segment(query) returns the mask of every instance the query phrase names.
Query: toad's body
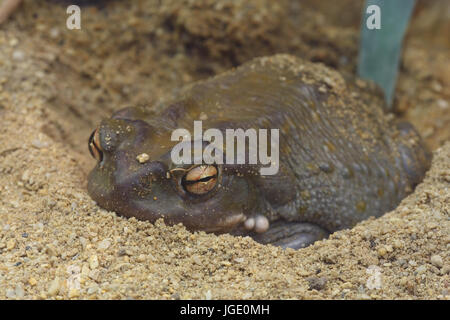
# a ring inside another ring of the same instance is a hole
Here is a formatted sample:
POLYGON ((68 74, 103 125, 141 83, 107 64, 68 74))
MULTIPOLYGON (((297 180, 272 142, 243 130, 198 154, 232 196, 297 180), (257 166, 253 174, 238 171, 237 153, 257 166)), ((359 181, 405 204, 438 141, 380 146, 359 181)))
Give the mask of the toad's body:
POLYGON ((421 181, 430 161, 429 155, 415 131, 407 123, 397 123, 383 113, 379 99, 354 84, 346 81, 336 72, 317 64, 308 63, 287 55, 256 59, 238 68, 188 87, 177 97, 152 111, 142 108, 127 108, 117 112, 112 118, 103 121, 91 140, 91 146, 100 162, 90 174, 88 188, 90 195, 103 207, 129 217, 154 221, 162 216, 168 224, 182 223, 189 229, 252 235, 257 241, 293 247, 301 247, 336 230, 349 227, 371 216, 379 216, 392 209, 421 181), (170 151, 177 142, 171 141, 171 133, 178 128, 185 128, 192 132, 194 120, 202 120, 203 129, 279 129, 279 169, 276 175, 260 176, 254 165, 222 165, 195 167, 188 165, 177 166, 171 162, 170 151), (149 160, 138 161, 136 157, 145 153, 149 160))

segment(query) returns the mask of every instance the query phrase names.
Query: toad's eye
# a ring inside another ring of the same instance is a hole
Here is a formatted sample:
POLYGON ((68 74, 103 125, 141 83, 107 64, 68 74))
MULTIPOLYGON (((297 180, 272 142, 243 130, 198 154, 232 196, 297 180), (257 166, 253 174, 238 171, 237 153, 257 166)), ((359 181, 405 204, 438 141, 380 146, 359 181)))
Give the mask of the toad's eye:
POLYGON ((218 172, 216 167, 212 165, 202 165, 195 167, 186 173, 182 180, 182 184, 185 190, 190 193, 198 195, 202 195, 207 193, 213 189, 217 183, 218 172))
POLYGON ((94 130, 90 136, 89 141, 89 150, 92 156, 98 161, 102 161, 103 157, 103 154, 100 142, 99 131, 97 128, 96 130, 94 130))

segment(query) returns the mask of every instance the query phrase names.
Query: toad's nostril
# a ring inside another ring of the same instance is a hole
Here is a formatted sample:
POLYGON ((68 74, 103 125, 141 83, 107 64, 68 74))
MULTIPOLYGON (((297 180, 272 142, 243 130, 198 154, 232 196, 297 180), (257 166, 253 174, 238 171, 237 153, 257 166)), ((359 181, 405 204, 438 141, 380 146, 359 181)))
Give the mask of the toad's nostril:
POLYGON ((93 158, 97 160, 98 161, 102 161, 103 157, 103 154, 102 149, 100 144, 99 131, 98 129, 95 129, 91 134, 89 138, 89 145, 88 143, 89 150, 93 158))

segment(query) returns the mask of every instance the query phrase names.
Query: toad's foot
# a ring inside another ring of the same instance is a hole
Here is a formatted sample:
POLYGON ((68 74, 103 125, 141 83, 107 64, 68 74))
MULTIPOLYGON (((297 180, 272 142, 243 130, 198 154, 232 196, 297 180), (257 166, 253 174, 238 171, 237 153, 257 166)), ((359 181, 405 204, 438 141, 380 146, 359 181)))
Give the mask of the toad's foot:
POLYGON ((315 224, 309 223, 290 222, 279 220, 272 223, 266 231, 262 233, 256 233, 249 235, 256 241, 265 244, 270 244, 284 248, 289 248, 298 249, 303 248, 313 243, 318 240, 323 239, 329 236, 329 233, 324 229, 315 224))

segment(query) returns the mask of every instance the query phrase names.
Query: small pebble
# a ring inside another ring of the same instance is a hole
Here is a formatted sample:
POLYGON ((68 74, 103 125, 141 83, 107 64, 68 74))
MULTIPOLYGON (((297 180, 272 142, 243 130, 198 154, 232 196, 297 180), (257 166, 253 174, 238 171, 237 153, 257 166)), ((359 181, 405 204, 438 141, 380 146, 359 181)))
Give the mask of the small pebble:
POLYGON ((400 240, 396 239, 395 241, 394 239, 393 246, 398 249, 399 249, 403 247, 403 244, 400 240))
POLYGON ((49 256, 56 256, 58 255, 58 251, 56 247, 54 245, 50 244, 48 246, 47 244, 46 251, 49 256))
POLYGON ((7 247, 6 245, 7 250, 11 250, 15 248, 16 243, 14 239, 11 239, 7 241, 7 247))
POLYGON ((244 262, 244 258, 234 258, 234 261, 238 263, 240 263, 244 262))
POLYGON ((174 300, 180 300, 180 298, 181 298, 179 293, 178 292, 174 292, 176 293, 172 294, 171 298, 174 300))
POLYGON ((370 231, 368 230, 364 230, 364 232, 362 234, 362 238, 365 240, 370 240, 372 237, 372 235, 370 231))
POLYGON ((254 228, 255 224, 255 219, 253 218, 249 218, 244 222, 244 226, 246 230, 252 230, 254 228))
POLYGON ((109 248, 109 247, 111 243, 109 239, 105 239, 101 241, 98 245, 98 249, 104 250, 105 249, 109 248))
POLYGON ((309 284, 309 290, 320 290, 324 289, 327 282, 327 278, 325 277, 309 277, 311 278, 307 278, 307 280, 309 284))
POLYGON ((408 264, 413 267, 417 266, 417 262, 416 262, 413 260, 409 260, 408 264))
POLYGON ((97 270, 91 270, 89 273, 89 278, 90 278, 95 281, 97 281, 99 278, 99 271, 97 270))
POLYGON ((38 149, 45 148, 49 146, 49 143, 45 141, 43 141, 39 139, 34 139, 31 143, 32 146, 38 149))
POLYGON ((14 289, 8 288, 10 289, 7 289, 5 294, 7 298, 11 299, 16 297, 16 294, 14 289))
POLYGON ((57 28, 55 27, 51 29, 49 33, 50 33, 50 37, 56 39, 54 38, 58 38, 60 34, 60 30, 57 28))
POLYGON ((37 280, 33 277, 30 277, 28 281, 28 282, 31 286, 35 286, 37 284, 37 280))
POLYGON ((258 233, 262 233, 268 230, 269 226, 269 222, 267 218, 264 216, 260 215, 255 218, 255 222, 254 231, 258 233))
POLYGON ((92 294, 96 293, 98 290, 98 286, 92 286, 87 289, 87 294, 91 295, 92 294))
POLYGON ((442 267, 441 270, 441 274, 449 274, 450 272, 450 265, 446 265, 442 267))
POLYGON ((82 268, 81 269, 81 276, 86 278, 87 277, 88 277, 90 270, 88 265, 87 264, 83 264, 82 268))
POLYGON ((15 290, 15 292, 16 298, 21 299, 23 299, 25 294, 24 290, 21 284, 17 284, 15 290))
POLYGON ((80 237, 79 240, 81 244, 83 247, 84 249, 88 243, 88 240, 86 238, 82 237, 80 237))
POLYGON ((20 50, 15 50, 12 55, 13 60, 20 61, 24 60, 25 56, 24 52, 20 50))
POLYGON ((252 296, 252 292, 247 292, 243 294, 242 298, 245 299, 250 299, 252 296))
POLYGON ((419 266, 416 270, 417 274, 420 274, 418 275, 425 273, 427 269, 426 265, 423 265, 419 266))
POLYGON ((347 282, 343 283, 341 287, 344 289, 349 289, 353 288, 353 284, 350 282, 347 282))
POLYGON ((79 290, 75 288, 73 288, 69 290, 69 295, 68 293, 69 298, 74 298, 79 296, 80 294, 79 290))
POLYGON ((377 252, 380 257, 384 257, 387 253, 387 251, 385 247, 380 247, 382 248, 379 248, 377 252))

